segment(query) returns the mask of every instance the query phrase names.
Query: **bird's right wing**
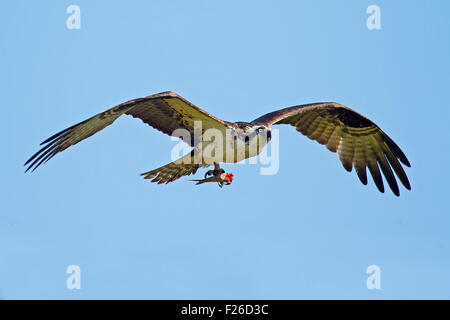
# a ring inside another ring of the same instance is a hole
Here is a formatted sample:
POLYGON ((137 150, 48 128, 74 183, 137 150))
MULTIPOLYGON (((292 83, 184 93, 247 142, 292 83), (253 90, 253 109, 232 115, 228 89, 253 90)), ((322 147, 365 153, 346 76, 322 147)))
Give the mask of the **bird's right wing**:
POLYGON ((26 171, 36 168, 53 157, 58 153, 98 132, 111 124, 121 115, 126 114, 140 119, 145 123, 162 132, 169 135, 173 135, 176 129, 184 129, 189 135, 189 137, 183 136, 183 141, 193 146, 195 145, 194 137, 211 128, 217 129, 223 131, 231 124, 213 116, 175 93, 171 92, 164 92, 157 94, 132 100, 109 109, 64 130, 54 135, 41 143, 44 146, 29 159, 25 164, 27 167, 26 171), (196 125, 195 121, 199 121, 201 125, 201 130, 196 125), (202 132, 195 132, 197 130, 202 132))

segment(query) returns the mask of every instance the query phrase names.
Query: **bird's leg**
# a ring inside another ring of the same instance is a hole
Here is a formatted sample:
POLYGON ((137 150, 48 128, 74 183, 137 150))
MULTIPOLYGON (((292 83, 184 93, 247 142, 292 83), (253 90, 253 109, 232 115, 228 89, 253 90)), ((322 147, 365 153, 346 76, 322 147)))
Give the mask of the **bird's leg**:
POLYGON ((213 175, 213 170, 209 170, 205 173, 204 177, 205 179, 209 176, 213 175))
POLYGON ((225 170, 221 168, 220 167, 219 163, 214 163, 214 169, 212 170, 208 170, 205 174, 205 179, 208 176, 214 175, 215 176, 219 176, 223 173, 225 173, 225 170))
MULTIPOLYGON (((213 176, 218 177, 222 174, 225 173, 225 170, 221 168, 220 169, 220 164, 215 162, 214 165, 214 169, 212 170, 208 170, 205 174, 205 178, 206 180, 207 176, 213 176)), ((223 188, 221 187, 225 184, 222 182, 218 182, 219 187, 223 188)))
MULTIPOLYGON (((225 170, 221 168, 220 169, 220 164, 218 163, 214 163, 214 167, 213 174, 215 176, 219 176, 224 173, 225 173, 225 170)), ((219 187, 222 188, 224 184, 223 182, 218 182, 219 187)))
POLYGON ((214 163, 214 168, 213 172, 214 176, 219 176, 223 173, 225 173, 225 170, 221 168, 220 169, 220 164, 218 163, 214 163))

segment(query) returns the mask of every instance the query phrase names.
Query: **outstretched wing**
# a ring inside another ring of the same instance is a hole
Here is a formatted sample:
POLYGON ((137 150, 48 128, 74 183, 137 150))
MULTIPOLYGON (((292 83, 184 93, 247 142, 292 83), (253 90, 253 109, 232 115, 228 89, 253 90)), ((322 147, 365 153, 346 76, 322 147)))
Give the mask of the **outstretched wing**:
POLYGON ((58 153, 98 132, 113 123, 117 118, 123 114, 127 114, 140 119, 154 128, 168 135, 173 135, 176 129, 186 129, 190 136, 185 135, 181 136, 185 142, 193 146, 195 145, 194 137, 196 136, 193 129, 198 130, 199 126, 194 125, 194 121, 201 121, 201 133, 210 128, 222 130, 226 129, 230 124, 213 116, 205 111, 199 108, 173 92, 165 92, 129 101, 121 104, 98 114, 86 120, 64 130, 54 135, 40 144, 45 145, 24 164, 28 166, 26 170, 35 169, 39 166, 50 159, 58 153))
POLYGON ((405 187, 410 190, 411 186, 399 160, 405 165, 410 167, 409 161, 396 143, 375 124, 367 118, 348 108, 336 103, 317 103, 305 105, 296 106, 269 113, 253 121, 255 123, 262 123, 266 125, 281 124, 289 124, 295 127, 297 131, 327 147, 331 152, 337 152, 340 160, 346 170, 350 172, 354 166, 361 183, 367 185, 366 167, 368 167, 376 185, 380 192, 385 192, 380 168, 394 194, 399 196, 399 189, 392 168, 405 187))

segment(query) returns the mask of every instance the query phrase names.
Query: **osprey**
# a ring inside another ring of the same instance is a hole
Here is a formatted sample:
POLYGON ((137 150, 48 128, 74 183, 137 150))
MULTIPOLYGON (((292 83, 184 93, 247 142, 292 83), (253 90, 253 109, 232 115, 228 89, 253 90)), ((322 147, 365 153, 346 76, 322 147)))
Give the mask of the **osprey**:
POLYGON ((373 122, 349 108, 333 102, 314 103, 289 107, 266 114, 250 122, 230 122, 219 119, 196 106, 173 92, 163 92, 158 94, 128 101, 109 109, 64 130, 52 136, 40 144, 44 146, 25 163, 26 170, 35 169, 58 153, 98 132, 111 124, 119 117, 124 114, 140 119, 145 123, 168 135, 180 137, 193 148, 191 152, 179 159, 159 168, 141 174, 143 177, 159 184, 173 182, 183 176, 195 174, 199 168, 214 165, 214 169, 205 174, 217 177, 224 176, 224 170, 220 168, 220 162, 234 163, 258 155, 271 138, 271 125, 287 124, 293 126, 304 135, 324 145, 331 151, 337 153, 344 168, 350 172, 354 166, 361 183, 367 185, 367 166, 379 191, 384 192, 382 172, 394 194, 399 196, 399 188, 393 172, 407 189, 412 189, 400 161, 410 168, 410 163, 396 143, 373 122), (214 130, 225 135, 228 130, 232 137, 231 142, 221 142, 224 151, 221 158, 207 157, 200 157, 200 161, 195 161, 205 148, 214 144, 215 139, 205 139, 207 130, 214 130), (180 129, 187 133, 187 138, 179 135, 180 129), (257 148, 253 148, 255 141, 259 141, 257 148), (243 148, 235 147, 240 143, 243 148), (199 121, 201 126, 196 125, 199 121))

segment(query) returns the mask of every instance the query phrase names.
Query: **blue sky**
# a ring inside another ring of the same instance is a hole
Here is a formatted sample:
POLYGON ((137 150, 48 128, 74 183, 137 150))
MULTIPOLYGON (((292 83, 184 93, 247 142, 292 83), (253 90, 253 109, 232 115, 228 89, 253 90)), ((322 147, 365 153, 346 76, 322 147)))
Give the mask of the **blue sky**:
POLYGON ((282 299, 337 299, 450 298, 450 244, 448 202, 448 97, 450 64, 449 1, 196 1, 130 1, 118 3, 107 1, 11 1, 2 3, 0 13, 0 79, 3 115, 0 129, 3 149, 0 194, 0 298, 7 299, 25 298, 90 299, 98 298, 153 299, 282 299), (361 185, 355 173, 346 173, 335 154, 286 126, 280 129, 280 171, 274 176, 261 176, 257 165, 224 165, 236 177, 232 185, 221 189, 212 184, 196 186, 186 178, 165 186, 148 183, 137 174, 168 164, 175 141, 131 117, 118 119, 111 127, 62 153, 31 174, 24 174, 23 162, 38 149, 38 144, 54 133, 124 101, 170 89, 225 121, 250 120, 278 108, 320 101, 336 101, 354 109, 373 120, 400 145, 413 166, 406 169, 412 185, 410 193, 402 187, 399 199, 389 192, 379 193, 371 180, 367 186, 361 185), (366 8, 373 3, 381 8, 381 30, 366 29, 366 8), (370 264, 381 267, 381 290, 366 289, 366 269, 370 264), (81 8, 81 30, 68 30, 66 8, 73 3, 81 8), (68 290, 66 269, 70 264, 81 267, 81 290, 68 290))

